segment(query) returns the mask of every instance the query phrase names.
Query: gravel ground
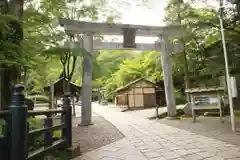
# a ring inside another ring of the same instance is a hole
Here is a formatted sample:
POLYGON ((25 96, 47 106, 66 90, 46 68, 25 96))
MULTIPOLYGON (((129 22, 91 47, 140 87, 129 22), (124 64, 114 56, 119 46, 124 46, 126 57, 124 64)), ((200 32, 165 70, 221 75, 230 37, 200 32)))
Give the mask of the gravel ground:
POLYGON ((85 127, 86 126, 76 127, 80 122, 80 118, 74 118, 73 121, 73 145, 80 144, 80 149, 81 153, 85 153, 101 147, 121 139, 124 137, 122 133, 114 126, 109 122, 100 116, 95 114, 92 118, 93 125, 85 127))
MULTIPOLYGON (((80 151, 81 153, 85 153, 101 147, 121 139, 124 137, 122 133, 113 125, 109 122, 97 114, 93 112, 92 115, 92 119, 93 125, 87 126, 79 126, 77 125, 81 123, 81 106, 76 106, 76 111, 77 117, 73 118, 73 123, 72 121, 73 126, 72 130, 73 136, 73 146, 77 146, 80 145, 80 151)), ((59 124, 60 122, 60 118, 56 118, 54 121, 54 124, 59 124)), ((44 110, 47 108, 39 107, 34 109, 36 110, 44 110)), ((45 118, 45 116, 38 116, 38 118, 45 118)))

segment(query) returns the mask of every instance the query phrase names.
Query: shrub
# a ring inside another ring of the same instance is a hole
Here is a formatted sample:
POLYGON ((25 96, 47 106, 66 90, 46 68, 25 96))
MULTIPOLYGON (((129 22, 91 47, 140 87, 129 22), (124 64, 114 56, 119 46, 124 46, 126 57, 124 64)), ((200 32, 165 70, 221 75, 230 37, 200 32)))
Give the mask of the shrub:
POLYGON ((186 100, 185 102, 185 96, 179 91, 181 90, 177 90, 173 91, 175 92, 176 101, 176 105, 185 104, 186 100))
MULTIPOLYGON (((43 139, 43 135, 39 135, 32 137, 28 137, 28 141, 29 151, 32 151, 36 149, 41 147, 44 143, 43 139)), ((43 119, 35 118, 29 118, 28 120, 29 128, 30 132, 32 130, 39 129, 43 127, 43 119)))
POLYGON ((5 124, 5 120, 1 119, 0 120, 0 136, 3 136, 3 128, 5 124))
MULTIPOLYGON (((28 137, 29 151, 33 151, 43 146, 44 144, 44 138, 43 134, 36 137, 28 137)), ((37 158, 36 160, 41 160, 45 157, 49 155, 53 155, 54 159, 59 160, 63 160, 68 159, 67 156, 67 155, 64 151, 60 153, 59 153, 56 151, 51 151, 53 152, 48 152, 37 158)), ((43 128, 43 119, 37 118, 29 118, 28 121, 29 125, 29 129, 32 130, 43 128)), ((53 139, 60 138, 62 134, 61 135, 61 130, 55 130, 53 133, 53 139)))
POLYGON ((49 97, 42 95, 34 95, 26 97, 34 101, 36 100, 37 102, 44 103, 48 103, 49 101, 49 97))
MULTIPOLYGON (((29 118, 28 121, 29 126, 29 130, 32 130, 39 129, 43 128, 44 123, 43 122, 44 120, 40 118, 29 118)), ((54 138, 61 137, 61 130, 56 130, 53 132, 53 136, 54 138)), ((43 135, 41 135, 37 138, 40 138, 41 141, 43 141, 43 135)))
MULTIPOLYGON (((28 151, 32 152, 33 151, 37 149, 38 149, 44 145, 44 136, 45 135, 41 134, 39 135, 28 137, 28 151)), ((32 130, 39 129, 43 128, 44 120, 40 118, 34 118, 30 117, 32 118, 28 118, 29 130, 32 130)), ((58 153, 54 151, 55 152, 51 152, 50 154, 53 154, 54 158, 59 160, 63 160, 67 159, 66 157, 66 153, 64 152, 58 153)), ((55 139, 60 138, 62 134, 61 135, 61 130, 55 130, 53 133, 53 138, 55 139)), ((5 122, 4 120, 0 120, 0 136, 2 136, 2 127, 4 126, 5 122)), ((44 158, 45 156, 49 154, 47 153, 40 157, 39 156, 39 160, 45 159, 44 158)))

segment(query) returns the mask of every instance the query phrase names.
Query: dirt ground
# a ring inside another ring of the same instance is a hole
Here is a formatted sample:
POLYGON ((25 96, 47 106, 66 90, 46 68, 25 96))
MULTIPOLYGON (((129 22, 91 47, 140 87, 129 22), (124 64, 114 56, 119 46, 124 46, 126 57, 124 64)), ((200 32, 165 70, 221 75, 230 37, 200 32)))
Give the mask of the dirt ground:
MULTIPOLYGON (((240 140, 239 142, 240 136, 240 132, 233 133, 231 127, 230 118, 228 117, 224 117, 224 123, 221 123, 219 117, 199 117, 196 123, 193 123, 192 118, 180 120, 170 120, 164 119, 156 120, 160 123, 161 123, 172 126, 176 128, 177 128, 189 131, 195 133, 211 138, 223 141, 232 144, 240 146, 240 140)), ((240 131, 240 124, 238 119, 237 123, 236 128, 237 126, 237 131, 240 131)))
POLYGON ((86 126, 77 126, 77 124, 79 124, 81 120, 80 118, 74 118, 73 121, 73 146, 79 144, 80 144, 80 151, 81 153, 85 153, 101 147, 121 139, 124 137, 122 133, 114 126, 109 122, 100 116, 95 114, 94 114, 92 118, 93 125, 85 127, 86 126))

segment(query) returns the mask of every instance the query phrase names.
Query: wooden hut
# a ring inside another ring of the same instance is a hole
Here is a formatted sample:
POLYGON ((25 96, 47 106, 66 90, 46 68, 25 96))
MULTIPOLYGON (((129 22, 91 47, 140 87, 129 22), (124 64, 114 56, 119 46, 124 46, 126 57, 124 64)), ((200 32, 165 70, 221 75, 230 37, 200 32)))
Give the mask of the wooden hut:
MULTIPOLYGON (((64 91, 67 87, 68 83, 71 84, 69 86, 69 93, 70 91, 72 95, 76 97, 79 97, 81 92, 81 90, 82 88, 71 82, 69 83, 69 81, 62 77, 62 78, 59 79, 53 84, 54 88, 54 95, 55 97, 59 97, 63 96, 64 92, 64 91)), ((44 86, 44 90, 48 92, 50 92, 50 85, 49 85, 45 87, 44 86)))
POLYGON ((116 96, 115 99, 116 106, 117 105, 126 109, 133 109, 142 108, 155 107, 156 105, 156 100, 155 83, 154 83, 143 78, 141 78, 129 83, 123 87, 118 89, 114 92, 116 96))
MULTIPOLYGON (((53 84, 53 91, 54 93, 50 95, 51 103, 50 108, 56 108, 57 106, 57 99, 63 96, 65 91, 67 90, 71 93, 73 109, 73 113, 74 117, 76 115, 75 108, 75 99, 76 97, 78 102, 81 92, 82 87, 78 86, 77 85, 73 83, 68 81, 68 80, 63 77, 59 79, 53 84)), ((51 92, 51 85, 47 85, 49 86, 44 87, 45 92, 51 92)))

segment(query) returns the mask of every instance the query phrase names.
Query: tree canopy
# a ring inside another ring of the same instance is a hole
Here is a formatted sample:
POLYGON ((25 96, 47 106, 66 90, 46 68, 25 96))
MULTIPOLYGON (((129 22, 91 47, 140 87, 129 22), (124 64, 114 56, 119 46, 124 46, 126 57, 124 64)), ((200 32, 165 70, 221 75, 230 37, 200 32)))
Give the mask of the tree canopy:
MULTIPOLYGON (((90 5, 81 0, 73 0, 69 1, 63 0, 43 0, 35 1, 25 0, 23 6, 22 17, 16 16, 6 10, 6 6, 1 5, 0 26, 0 67, 20 66, 22 79, 28 87, 29 94, 43 93, 43 87, 56 80, 63 75, 79 85, 81 85, 82 71, 82 55, 77 56, 73 54, 73 51, 62 47, 63 40, 69 40, 76 35, 66 35, 58 24, 58 18, 63 17, 78 20, 105 21, 110 23, 115 22, 119 22, 121 16, 117 9, 109 7, 107 1, 103 0, 97 0, 90 5), (11 21, 21 22, 24 35, 19 43, 7 40, 11 35, 11 21)), ((183 37, 171 39, 171 41, 181 41, 184 45, 184 52, 172 56, 173 62, 173 73, 174 83, 176 90, 180 90, 182 95, 184 95, 184 89, 190 87, 194 87, 200 84, 211 85, 218 83, 218 76, 224 74, 223 56, 221 44, 221 38, 219 30, 219 11, 211 8, 194 8, 194 1, 170 0, 165 10, 165 17, 164 22, 168 25, 180 25, 186 28, 187 34, 183 37), (211 82, 207 80, 211 78, 211 82)), ((153 51, 136 52, 128 50, 118 50, 110 51, 102 50, 93 55, 93 88, 101 87, 105 89, 107 95, 116 89, 136 79, 143 77, 153 81, 163 78, 160 57, 161 52, 153 51)), ((240 2, 229 0, 230 6, 224 9, 223 15, 227 41, 227 47, 232 73, 237 72, 239 67, 239 48, 240 28, 239 24, 240 10, 240 2)), ((150 4, 150 1, 144 1, 144 4, 150 4)))

